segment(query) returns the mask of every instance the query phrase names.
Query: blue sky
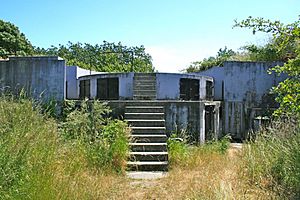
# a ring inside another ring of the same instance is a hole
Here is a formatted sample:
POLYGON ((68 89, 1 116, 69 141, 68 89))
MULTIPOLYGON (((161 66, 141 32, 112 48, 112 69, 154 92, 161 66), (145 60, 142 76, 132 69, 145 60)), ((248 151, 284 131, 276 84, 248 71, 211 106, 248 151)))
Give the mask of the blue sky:
POLYGON ((69 41, 74 42, 100 43, 104 40, 111 42, 121 42, 128 46, 137 46, 144 45, 147 52, 152 55, 154 65, 157 70, 163 72, 176 72, 188 66, 190 62, 200 60, 206 57, 215 55, 220 48, 227 47, 236 50, 241 46, 251 43, 262 44, 267 40, 267 36, 263 34, 253 36, 249 30, 236 28, 232 29, 235 19, 242 20, 249 16, 262 17, 287 23, 296 21, 300 12, 300 0, 182 0, 18 0, 0 0, 0 19, 16 24, 20 29, 35 46, 48 47, 52 45, 65 44, 69 41))

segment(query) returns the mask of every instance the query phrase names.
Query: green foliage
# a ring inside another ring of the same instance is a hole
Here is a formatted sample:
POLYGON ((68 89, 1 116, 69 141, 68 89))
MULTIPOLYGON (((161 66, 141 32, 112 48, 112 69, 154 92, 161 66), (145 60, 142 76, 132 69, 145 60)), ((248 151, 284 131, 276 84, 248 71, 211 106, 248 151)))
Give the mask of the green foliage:
POLYGON ((221 154, 226 154, 227 151, 230 145, 230 141, 231 137, 227 135, 225 136, 219 140, 216 140, 207 142, 205 146, 204 145, 204 149, 206 149, 213 152, 217 152, 221 154))
POLYGON ((171 166, 174 165, 180 165, 184 163, 188 157, 189 154, 187 142, 183 140, 183 138, 178 138, 177 134, 172 134, 169 138, 167 142, 169 159, 169 162, 171 166))
POLYGON ((118 120, 113 120, 108 117, 111 111, 106 105, 97 101, 92 102, 88 102, 88 100, 84 100, 78 107, 70 111, 70 108, 65 121, 62 125, 62 135, 66 140, 77 143, 78 142, 83 144, 88 161, 91 166, 101 169, 113 169, 119 172, 125 171, 127 157, 129 152, 129 130, 127 125, 125 122, 118 120))
POLYGON ((242 157, 243 165, 241 168, 242 175, 245 180, 249 180, 249 184, 268 189, 268 190, 272 190, 282 197, 299 197, 300 193, 300 130, 299 121, 290 119, 289 120, 273 122, 271 126, 259 133, 256 137, 256 139, 245 146, 242 157))
POLYGON ((70 42, 66 45, 61 45, 61 44, 57 47, 53 46, 47 49, 41 48, 36 48, 35 50, 37 54, 44 55, 56 55, 61 57, 67 60, 67 65, 74 65, 79 66, 83 68, 88 69, 104 72, 132 72, 130 71, 139 72, 153 72, 154 68, 152 64, 152 59, 150 55, 145 52, 144 46, 136 47, 128 47, 121 44, 121 41, 117 44, 104 41, 103 44, 99 44, 93 45, 86 43, 72 43, 70 42))
POLYGON ((230 137, 228 136, 223 137, 221 140, 210 141, 202 145, 198 146, 193 146, 188 143, 188 138, 184 136, 185 132, 180 132, 178 136, 178 134, 172 134, 169 138, 167 142, 168 148, 169 160, 171 168, 177 166, 190 166, 190 167, 194 165, 195 161, 194 159, 198 159, 199 154, 201 158, 201 155, 214 154, 222 155, 226 154, 228 149, 230 145, 230 137))
MULTIPOLYGON (((77 119, 77 127, 73 124, 59 124, 48 116, 51 116, 46 112, 36 103, 21 95, 20 97, 10 96, 0 96, 0 103, 0 199, 94 199, 104 195, 98 193, 105 193, 107 188, 102 186, 107 184, 116 186, 111 182, 114 178, 115 171, 122 172, 125 168, 128 151, 128 131, 127 124, 118 120, 104 119, 104 115, 106 115, 108 108, 97 102, 82 106, 81 112, 77 112, 81 108, 75 107, 68 107, 69 110, 65 113, 66 117, 66 123, 70 122, 69 115, 72 119, 76 119, 74 111, 79 118, 81 114, 91 113, 86 116, 91 120, 80 122, 83 118, 77 119), (86 126, 95 122, 100 122, 102 131, 97 131, 90 129, 85 132, 78 126, 86 126), (60 130, 65 128, 76 136, 71 137, 71 134, 58 134, 60 133, 57 125, 61 126, 60 130), (82 131, 81 133, 75 134, 76 130, 82 131)), ((68 102, 70 106, 76 105, 68 102)), ((88 104, 87 101, 82 104, 88 104)))
POLYGON ((86 142, 92 142, 101 137, 102 131, 104 127, 108 122, 110 118, 106 118, 111 112, 109 108, 105 105, 99 102, 100 101, 95 101, 90 104, 87 98, 81 102, 80 106, 75 107, 75 104, 70 103, 69 107, 63 108, 66 110, 67 114, 65 121, 62 123, 63 131, 63 137, 67 139, 82 139, 86 142))
POLYGON ((34 105, 31 101, 23 99, 13 99, 5 97, 1 97, 0 104, 0 177, 0 197, 7 199, 31 199, 35 197, 37 198, 37 194, 42 195, 47 192, 50 187, 52 179, 52 175, 50 169, 50 164, 54 159, 57 143, 56 124, 53 120, 44 118, 40 113, 38 108, 33 109, 34 105))
MULTIPOLYGON (((276 100, 280 103, 280 107, 275 114, 280 115, 280 114, 289 115, 299 115, 300 111, 300 98, 299 94, 300 76, 300 19, 299 19, 293 23, 285 25, 277 21, 273 22, 262 18, 255 18, 249 17, 249 18, 240 22, 236 22, 235 27, 244 27, 252 29, 254 34, 258 31, 269 33, 273 33, 273 43, 268 45, 274 49, 272 50, 276 52, 277 56, 280 56, 282 60, 286 61, 283 66, 278 66, 273 69, 276 73, 285 73, 291 77, 280 84, 272 90, 277 96, 276 100)), ((258 51, 258 55, 262 52, 258 51)), ((266 47, 270 51, 271 49, 266 47)))
POLYGON ((277 52, 277 50, 272 43, 268 43, 267 45, 261 46, 253 45, 255 44, 249 45, 244 46, 240 49, 244 50, 243 55, 241 56, 245 57, 243 59, 247 61, 283 61, 283 56, 277 52))
POLYGON ((10 55, 23 55, 21 56, 28 55, 32 55, 33 53, 33 47, 30 42, 25 36, 24 34, 20 32, 18 27, 11 23, 0 20, 0 58, 7 58, 9 54, 10 55))
POLYGON ((189 73, 194 72, 203 71, 215 66, 223 66, 223 64, 224 62, 229 60, 234 56, 236 55, 236 51, 235 53, 232 49, 227 49, 227 47, 226 46, 223 50, 222 48, 216 53, 218 54, 214 57, 205 58, 201 61, 192 62, 190 66, 187 69, 183 70, 189 73))

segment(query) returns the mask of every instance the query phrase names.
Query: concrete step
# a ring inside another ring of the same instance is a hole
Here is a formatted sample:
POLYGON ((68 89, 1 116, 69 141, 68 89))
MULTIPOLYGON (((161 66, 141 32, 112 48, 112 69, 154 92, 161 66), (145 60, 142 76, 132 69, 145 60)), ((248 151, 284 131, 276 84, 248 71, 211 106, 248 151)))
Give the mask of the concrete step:
POLYGON ((131 127, 132 133, 132 135, 137 134, 141 134, 139 135, 146 134, 146 135, 153 134, 158 135, 160 134, 165 135, 166 129, 165 127, 131 127))
POLYGON ((131 152, 130 155, 130 161, 168 161, 168 153, 166 152, 131 152))
POLYGON ((156 86, 156 81, 154 80, 142 80, 144 81, 140 80, 136 80, 133 84, 134 87, 139 86, 147 86, 145 85, 150 86, 156 86))
POLYGON ((134 90, 133 93, 134 95, 139 96, 156 96, 156 90, 134 90))
POLYGON ((127 119, 128 123, 132 126, 137 127, 161 127, 165 126, 165 120, 163 119, 164 120, 158 119, 127 119))
POLYGON ((134 100, 126 102, 126 106, 149 106, 147 107, 151 106, 160 107, 164 107, 164 103, 163 102, 154 100, 155 101, 151 100, 134 100))
POLYGON ((143 85, 152 84, 156 85, 156 79, 154 78, 149 78, 151 79, 142 77, 140 78, 135 78, 133 84, 134 85, 141 85, 139 84, 143 85))
POLYGON ((141 82, 146 82, 144 81, 151 82, 156 82, 156 77, 150 76, 135 76, 133 79, 134 83, 141 82))
POLYGON ((167 143, 130 143, 131 148, 132 152, 167 152, 167 143))
POLYGON ((153 113, 125 113, 125 119, 164 119, 164 113, 155 113, 151 112, 153 113))
POLYGON ((152 84, 151 85, 149 84, 150 85, 146 84, 141 84, 137 85, 134 85, 134 91, 146 90, 150 91, 148 90, 152 91, 156 91, 156 85, 152 84))
POLYGON ((126 106, 125 109, 125 113, 164 113, 164 107, 160 106, 126 106))
POLYGON ((156 100, 156 95, 138 95, 140 94, 136 95, 134 93, 133 98, 135 100, 156 100))
POLYGON ((140 161, 132 162, 134 161, 130 161, 126 163, 128 164, 127 165, 129 170, 138 171, 167 171, 168 169, 168 162, 166 161, 155 161, 157 162, 151 161, 146 161, 142 162, 140 161))
POLYGON ((133 134, 132 136, 132 140, 136 143, 147 143, 145 142, 154 143, 163 143, 167 142, 167 138, 168 139, 166 135, 160 134, 148 134, 150 135, 144 134, 133 134))

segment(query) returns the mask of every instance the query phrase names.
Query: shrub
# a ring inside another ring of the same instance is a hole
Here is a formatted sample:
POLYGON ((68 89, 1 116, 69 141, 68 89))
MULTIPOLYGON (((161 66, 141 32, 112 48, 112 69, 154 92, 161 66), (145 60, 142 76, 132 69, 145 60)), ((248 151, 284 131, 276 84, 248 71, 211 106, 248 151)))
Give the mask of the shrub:
POLYGON ((69 112, 64 123, 62 125, 62 134, 64 139, 73 142, 80 142, 84 145, 87 158, 89 165, 101 169, 109 169, 111 168, 118 172, 124 171, 126 166, 126 161, 129 154, 129 130, 127 125, 125 122, 118 120, 113 120, 108 117, 111 111, 106 105, 97 101, 89 102, 86 100, 81 103, 81 105, 69 112))

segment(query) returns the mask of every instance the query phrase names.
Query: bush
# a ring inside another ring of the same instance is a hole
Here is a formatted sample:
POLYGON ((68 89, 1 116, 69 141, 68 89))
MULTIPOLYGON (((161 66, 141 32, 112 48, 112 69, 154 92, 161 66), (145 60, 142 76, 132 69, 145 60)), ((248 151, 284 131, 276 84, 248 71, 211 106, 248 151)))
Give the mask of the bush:
POLYGON ((89 164, 94 167, 104 169, 113 169, 118 172, 124 171, 126 167, 126 161, 129 154, 129 130, 127 125, 125 122, 118 120, 113 120, 108 117, 111 111, 106 105, 97 101, 89 102, 86 100, 81 103, 81 105, 69 112, 64 123, 62 125, 62 135, 65 140, 75 142, 79 142, 83 144, 85 148, 85 151, 89 164))

